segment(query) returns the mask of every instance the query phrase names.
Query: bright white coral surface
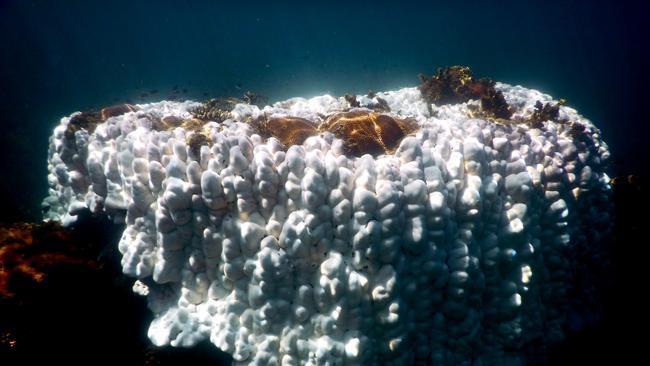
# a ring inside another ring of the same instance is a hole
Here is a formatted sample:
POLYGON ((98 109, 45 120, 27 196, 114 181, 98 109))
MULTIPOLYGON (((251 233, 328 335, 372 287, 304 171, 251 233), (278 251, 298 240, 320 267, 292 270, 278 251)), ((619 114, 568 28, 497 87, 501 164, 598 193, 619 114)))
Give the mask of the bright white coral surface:
MULTIPOLYGON (((152 120, 171 115, 187 119, 195 102, 164 102, 140 105, 140 110, 108 119, 91 134, 81 129, 68 139, 64 133, 70 117, 63 118, 50 140, 48 218, 70 223, 83 208, 127 224, 119 244, 124 274, 138 278, 133 291, 146 296, 155 316, 148 333, 155 345, 190 346, 206 338, 233 357, 237 363, 254 365, 463 364, 513 364, 525 362, 524 352, 561 338, 577 263, 575 253, 599 255, 599 243, 610 229, 610 189, 604 168, 609 153, 596 128, 571 108, 560 107, 560 118, 586 126, 584 132, 572 135, 569 123, 546 121, 540 130, 524 124, 499 124, 471 116, 478 102, 428 108, 416 87, 376 94, 387 101, 393 116, 415 118, 421 129, 404 139, 394 155, 351 157, 343 154, 342 141, 327 133, 309 138, 302 146, 283 147, 276 138, 261 139, 246 122, 249 117, 290 115, 313 119, 348 108, 346 100, 325 95, 311 99, 295 98, 263 108, 238 103, 228 121, 207 124, 212 146, 203 146, 196 157, 186 143, 192 132, 177 128, 171 131, 153 131, 152 120)), ((535 101, 549 102, 552 97, 523 87, 497 84, 518 117, 530 116, 535 101)), ((365 96, 357 96, 362 107, 374 101, 365 96)))

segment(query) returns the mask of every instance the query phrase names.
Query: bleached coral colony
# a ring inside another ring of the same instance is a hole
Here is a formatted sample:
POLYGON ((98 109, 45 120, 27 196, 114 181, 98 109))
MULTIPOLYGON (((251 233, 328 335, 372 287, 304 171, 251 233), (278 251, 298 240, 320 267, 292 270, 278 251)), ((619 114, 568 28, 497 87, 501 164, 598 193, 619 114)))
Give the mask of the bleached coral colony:
POLYGON ((609 153, 596 127, 570 107, 560 106, 557 120, 547 120, 535 127, 523 122, 535 112, 535 102, 553 103, 551 97, 534 90, 497 83, 513 114, 510 122, 482 116, 478 99, 456 104, 428 105, 416 87, 356 97, 356 108, 344 97, 294 98, 261 108, 245 103, 234 104, 224 121, 208 121, 197 129, 182 124, 160 129, 161 121, 188 121, 199 103, 166 101, 132 106, 90 128, 68 126, 74 115, 62 118, 50 141, 48 211, 45 218, 70 223, 83 208, 127 224, 119 244, 124 274, 137 278, 133 291, 145 295, 155 317, 147 333, 155 345, 191 346, 206 338, 233 357, 237 364, 262 365, 524 364, 527 349, 540 347, 561 338, 580 257, 601 255, 601 242, 611 229, 609 179, 604 171, 609 153), (279 139, 259 133, 250 121, 283 116, 301 117, 318 125, 327 116, 349 110, 363 111, 376 104, 380 97, 390 109, 384 115, 411 120, 417 127, 385 154, 355 156, 346 152, 344 141, 333 133, 320 131, 297 145, 284 146, 279 139), (199 147, 188 143, 199 133, 207 137, 199 147))

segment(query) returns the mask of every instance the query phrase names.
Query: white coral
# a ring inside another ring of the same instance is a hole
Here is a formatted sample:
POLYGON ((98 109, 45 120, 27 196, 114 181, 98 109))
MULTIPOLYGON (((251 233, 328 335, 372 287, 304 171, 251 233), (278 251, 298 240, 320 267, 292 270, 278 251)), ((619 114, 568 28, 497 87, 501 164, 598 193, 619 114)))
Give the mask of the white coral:
MULTIPOLYGON (((595 127, 571 108, 561 106, 560 117, 586 126, 579 139, 572 137, 569 124, 547 121, 541 130, 522 124, 502 125, 472 117, 468 103, 435 107, 432 117, 415 87, 377 94, 388 102, 394 116, 413 116, 420 126, 416 134, 404 138, 394 155, 351 157, 343 154, 342 141, 328 133, 308 138, 302 146, 283 147, 276 138, 262 139, 245 123, 246 117, 292 115, 313 119, 346 108, 345 99, 326 96, 309 99, 295 98, 260 109, 239 103, 232 112, 233 119, 206 125, 212 142, 193 157, 185 142, 193 132, 177 128, 172 131, 153 131, 151 119, 172 115, 186 119, 195 103, 165 102, 141 105, 139 111, 110 118, 91 134, 82 129, 71 140, 63 134, 71 118, 64 117, 50 140, 48 218, 70 223, 83 207, 127 224, 119 245, 124 273, 139 279, 133 290, 147 296, 155 318, 148 332, 153 343, 189 346, 207 338, 243 365, 426 364, 510 364, 523 361, 521 348, 533 340, 549 342, 559 337, 566 314, 567 279, 574 264, 572 250, 598 250, 598 242, 610 228, 608 179, 603 169, 609 154, 595 127)), ((549 102, 551 98, 534 90, 498 84, 517 116, 529 116, 536 101, 549 102)), ((373 101, 359 95, 362 106, 373 101)))

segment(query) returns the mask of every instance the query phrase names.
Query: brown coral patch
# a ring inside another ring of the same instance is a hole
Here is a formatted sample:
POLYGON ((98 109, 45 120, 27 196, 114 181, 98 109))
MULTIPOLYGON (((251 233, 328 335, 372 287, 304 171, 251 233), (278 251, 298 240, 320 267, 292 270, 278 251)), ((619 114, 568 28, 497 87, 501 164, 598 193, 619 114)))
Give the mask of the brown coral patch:
POLYGON ((262 138, 275 137, 285 146, 298 145, 303 143, 308 137, 313 136, 321 132, 329 132, 342 139, 346 154, 353 155, 358 157, 367 154, 375 156, 394 152, 404 137, 417 129, 416 123, 409 119, 398 119, 385 114, 365 111, 341 112, 327 117, 324 122, 317 127, 315 123, 303 118, 291 116, 269 118, 268 120, 260 118, 248 122, 252 127, 262 138))
POLYGON ((298 117, 289 116, 285 117, 270 118, 264 125, 266 132, 277 138, 283 144, 286 146, 301 144, 309 137, 317 134, 318 130, 312 122, 306 119, 298 117))
POLYGON ((129 112, 135 111, 138 109, 134 105, 128 104, 121 104, 117 105, 106 107, 101 110, 101 117, 103 121, 111 117, 118 116, 122 115, 129 112))
POLYGON ((412 121, 399 119, 387 115, 370 112, 360 111, 339 113, 331 116, 319 126, 319 130, 331 132, 337 137, 343 140, 344 147, 347 153, 356 156, 361 156, 365 154, 369 154, 374 156, 391 153, 398 147, 400 141, 407 135, 415 130, 415 125, 412 121))

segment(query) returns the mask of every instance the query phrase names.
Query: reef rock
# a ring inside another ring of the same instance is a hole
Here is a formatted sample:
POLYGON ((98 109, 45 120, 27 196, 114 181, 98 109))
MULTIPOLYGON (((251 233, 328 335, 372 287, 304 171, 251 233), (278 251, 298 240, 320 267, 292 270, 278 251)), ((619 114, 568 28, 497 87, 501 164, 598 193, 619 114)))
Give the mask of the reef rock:
POLYGON ((534 126, 514 120, 529 120, 541 103, 557 103, 549 96, 531 89, 492 82, 473 84, 467 72, 457 70, 460 76, 455 89, 443 89, 437 81, 429 81, 431 91, 408 88, 366 96, 295 98, 263 107, 242 103, 213 103, 207 107, 189 101, 142 104, 128 113, 111 116, 90 131, 81 126, 66 134, 74 116, 62 118, 49 142, 49 197, 44 201, 47 219, 69 223, 84 208, 127 224, 119 244, 124 273, 137 279, 134 290, 146 296, 155 317, 148 332, 155 345, 191 346, 205 338, 233 356, 237 364, 262 365, 525 364, 527 352, 559 340, 573 299, 591 293, 584 283, 577 289, 573 280, 581 258, 597 258, 612 226, 609 179, 605 173, 609 152, 596 127, 571 108, 559 104, 556 119, 537 118, 534 126), (196 110, 204 121, 200 130, 173 123, 155 129, 156 122, 190 120, 196 110), (500 122, 477 112, 491 94, 500 122), (380 113, 371 109, 380 98, 386 106, 380 113), (356 138, 346 131, 349 127, 360 134, 356 138), (451 104, 440 104, 440 98, 451 98, 451 104), (191 138, 199 132, 207 138, 191 138), (349 119, 359 123, 355 130, 349 119))

